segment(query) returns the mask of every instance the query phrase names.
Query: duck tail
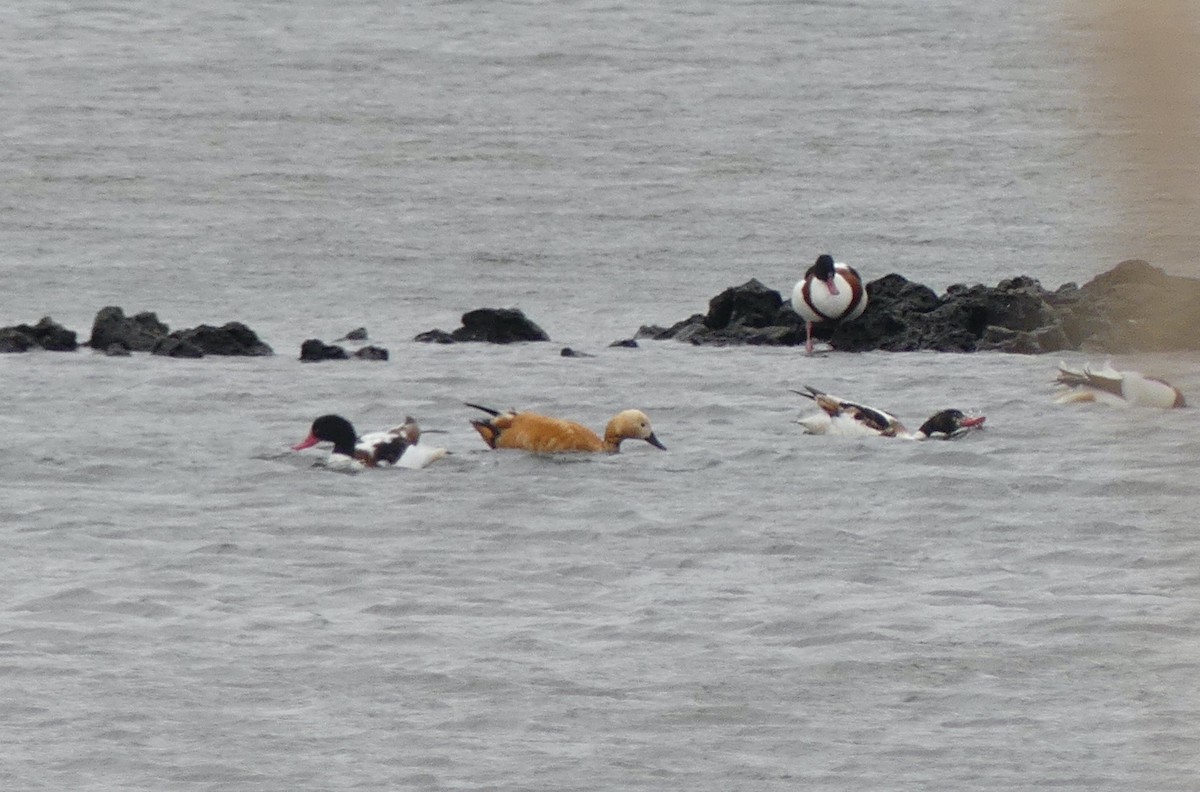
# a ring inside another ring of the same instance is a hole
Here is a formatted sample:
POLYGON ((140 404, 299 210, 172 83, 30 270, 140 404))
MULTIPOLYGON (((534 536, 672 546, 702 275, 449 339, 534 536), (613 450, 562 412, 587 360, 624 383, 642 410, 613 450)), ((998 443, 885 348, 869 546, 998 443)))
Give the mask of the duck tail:
POLYGON ((477 404, 474 403, 464 402, 465 406, 480 410, 493 416, 500 416, 500 411, 477 404))

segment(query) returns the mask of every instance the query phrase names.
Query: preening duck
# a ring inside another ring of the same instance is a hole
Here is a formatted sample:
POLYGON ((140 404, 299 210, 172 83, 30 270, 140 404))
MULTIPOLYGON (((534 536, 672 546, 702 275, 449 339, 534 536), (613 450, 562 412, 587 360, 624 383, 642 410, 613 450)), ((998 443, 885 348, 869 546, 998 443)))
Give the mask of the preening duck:
POLYGON ((843 263, 836 263, 830 254, 821 254, 794 288, 791 299, 793 308, 806 322, 806 350, 809 355, 813 352, 813 326, 817 323, 850 320, 860 317, 868 305, 868 297, 861 279, 855 269, 843 263))
POLYGON ((404 423, 389 430, 370 432, 358 437, 352 424, 342 416, 330 414, 321 416, 314 420, 309 434, 303 441, 291 447, 298 452, 324 441, 334 443, 328 464, 336 467, 375 466, 394 466, 416 469, 422 468, 443 457, 448 452, 443 448, 435 448, 420 443, 421 433, 420 427, 412 417, 406 417, 404 423))
POLYGON ((1065 388, 1055 399, 1056 403, 1096 402, 1122 406, 1144 406, 1168 409, 1187 407, 1186 401, 1180 390, 1162 379, 1146 376, 1138 372, 1114 370, 1109 362, 1097 370, 1086 365, 1081 369, 1072 369, 1063 362, 1058 366, 1059 374, 1055 382, 1065 388))
POLYGON ((530 412, 500 411, 476 404, 465 403, 469 406, 487 413, 491 418, 470 421, 490 448, 518 449, 536 453, 587 452, 618 453, 622 440, 639 438, 662 450, 667 447, 657 438, 646 415, 638 410, 626 410, 617 414, 607 425, 603 438, 581 424, 530 412))
POLYGON ((911 432, 893 415, 884 411, 836 397, 806 385, 806 391, 792 391, 814 401, 822 411, 798 420, 807 433, 847 436, 878 436, 920 440, 932 438, 943 439, 956 438, 983 424, 985 416, 968 416, 958 409, 944 409, 930 416, 916 432, 911 432))

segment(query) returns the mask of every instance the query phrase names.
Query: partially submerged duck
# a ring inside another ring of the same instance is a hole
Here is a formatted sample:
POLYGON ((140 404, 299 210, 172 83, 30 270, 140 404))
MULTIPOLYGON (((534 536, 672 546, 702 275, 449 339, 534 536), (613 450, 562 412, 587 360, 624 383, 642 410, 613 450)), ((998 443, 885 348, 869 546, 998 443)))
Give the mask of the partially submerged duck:
POLYGON ((643 440, 660 449, 666 450, 666 446, 657 438, 646 415, 638 410, 626 410, 617 414, 608 424, 602 437, 580 423, 530 412, 500 411, 476 404, 466 403, 470 407, 480 410, 492 417, 486 419, 472 420, 471 424, 489 447, 515 449, 538 453, 585 452, 617 453, 623 440, 643 440))
POLYGON ((850 320, 860 317, 868 305, 868 298, 861 278, 854 268, 842 263, 837 263, 829 254, 822 254, 794 287, 791 299, 792 307, 806 322, 806 352, 811 355, 813 351, 813 326, 817 323, 850 320))
POLYGON ((1143 406, 1167 409, 1187 407, 1186 401, 1180 390, 1164 380, 1132 371, 1117 371, 1107 362, 1098 370, 1086 365, 1079 369, 1074 369, 1061 362, 1056 383, 1065 387, 1055 399, 1056 403, 1064 404, 1069 403, 1092 402, 1122 406, 1143 406))
POLYGON ((810 399, 820 408, 821 412, 797 420, 807 433, 846 436, 879 436, 918 440, 933 438, 948 439, 959 437, 974 428, 981 427, 986 419, 982 416, 968 416, 959 409, 945 409, 931 415, 915 432, 911 432, 891 413, 836 397, 806 385, 806 391, 792 391, 810 399))
POLYGON ((370 432, 359 437, 350 421, 339 415, 330 414, 318 417, 312 424, 309 435, 302 441, 291 448, 297 451, 303 450, 322 442, 334 443, 328 463, 333 467, 363 467, 394 466, 415 469, 423 468, 446 455, 446 449, 420 444, 421 432, 419 425, 412 417, 407 417, 404 423, 389 430, 370 432))

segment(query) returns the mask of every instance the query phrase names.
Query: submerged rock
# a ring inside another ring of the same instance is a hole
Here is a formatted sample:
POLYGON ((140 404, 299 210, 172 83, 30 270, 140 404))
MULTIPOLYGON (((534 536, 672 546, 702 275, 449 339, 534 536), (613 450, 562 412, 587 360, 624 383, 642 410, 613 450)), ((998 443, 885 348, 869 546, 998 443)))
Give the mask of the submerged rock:
MULTIPOLYGON (((994 287, 955 284, 939 297, 932 289, 893 273, 866 284, 869 303, 862 316, 853 321, 816 326, 814 335, 841 351, 919 351, 971 352, 984 350, 1031 354, 1083 349, 1105 352, 1154 351, 1200 349, 1200 280, 1169 275, 1141 260, 1125 261, 1080 288, 1071 283, 1049 292, 1035 279, 1023 276, 1002 281, 994 287)), ((753 280, 713 297, 707 314, 696 314, 668 328, 643 325, 635 338, 673 339, 699 345, 801 345, 806 338, 803 323, 780 294, 753 280)))
POLYGON ((342 346, 326 344, 318 339, 307 339, 301 346, 300 360, 304 362, 317 362, 331 360, 347 360, 351 358, 362 360, 379 361, 387 361, 390 357, 387 349, 372 345, 360 348, 351 355, 342 346))
POLYGON ((502 309, 482 308, 462 314, 462 327, 448 333, 439 329, 430 330, 416 336, 414 340, 431 343, 479 342, 503 344, 527 341, 550 341, 549 337, 537 324, 530 320, 518 309, 502 309))
POLYGON ((569 347, 563 347, 560 352, 560 357, 577 358, 588 358, 595 357, 595 355, 588 353, 579 351, 569 347))
POLYGON ((389 357, 388 349, 373 345, 369 345, 361 348, 354 353, 353 357, 357 359, 376 361, 387 361, 389 357))

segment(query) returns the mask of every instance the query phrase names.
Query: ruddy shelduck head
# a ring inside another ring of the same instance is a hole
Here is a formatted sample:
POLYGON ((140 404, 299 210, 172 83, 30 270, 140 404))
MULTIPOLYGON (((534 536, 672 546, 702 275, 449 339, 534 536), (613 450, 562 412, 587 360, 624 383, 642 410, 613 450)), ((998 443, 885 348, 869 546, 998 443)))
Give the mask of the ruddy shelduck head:
POLYGON ((619 446, 620 442, 627 439, 636 439, 643 440, 660 449, 666 450, 666 446, 656 437, 648 417, 641 410, 630 409, 618 413, 609 423, 606 429, 604 441, 606 445, 615 451, 619 446))

